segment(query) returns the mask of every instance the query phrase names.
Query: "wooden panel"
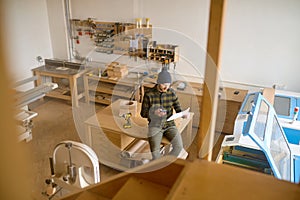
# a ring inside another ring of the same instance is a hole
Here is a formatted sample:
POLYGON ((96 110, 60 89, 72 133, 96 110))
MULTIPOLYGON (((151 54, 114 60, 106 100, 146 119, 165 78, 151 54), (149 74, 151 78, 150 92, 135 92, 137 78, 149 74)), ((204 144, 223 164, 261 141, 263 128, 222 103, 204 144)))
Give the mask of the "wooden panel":
POLYGON ((145 200, 149 199, 149 200, 153 199, 158 200, 162 200, 166 198, 170 189, 168 187, 148 181, 148 180, 135 177, 130 177, 124 185, 117 193, 113 198, 113 200, 122 200, 126 198, 127 199, 141 199, 145 200))
POLYGON ((125 149, 127 146, 135 140, 135 138, 127 136, 128 135, 122 134, 121 133, 120 141, 121 139, 121 143, 120 146, 121 150, 125 149))
MULTIPOLYGON (((196 160, 192 162, 177 160, 174 163, 166 158, 153 161, 140 167, 136 168, 135 173, 130 173, 125 172, 117 175, 106 181, 92 186, 85 189, 85 192, 93 192, 93 198, 86 198, 86 200, 91 200, 97 195, 98 199, 108 198, 113 199, 143 199, 175 199, 233 199, 231 200, 239 199, 250 200, 254 199, 287 200, 292 200, 297 199, 300 195, 300 190, 298 185, 288 182, 276 179, 272 176, 253 171, 226 165, 222 165, 202 160, 196 160), (171 163, 167 167, 157 169, 162 166, 167 162, 171 163), (146 173, 138 173, 141 171, 149 171, 146 173), (164 196, 166 191, 168 196, 164 196)), ((70 195, 61 199, 70 200, 78 200, 79 196, 82 191, 70 195)))
POLYGON ((245 97, 248 92, 247 90, 238 89, 234 88, 229 88, 225 87, 221 92, 221 98, 218 102, 218 107, 216 119, 216 131, 221 132, 228 134, 232 134, 233 132, 234 127, 234 123, 240 108, 245 97))
POLYGON ((273 105, 274 103, 275 93, 275 89, 273 88, 264 88, 263 92, 263 96, 267 99, 269 103, 273 105))
POLYGON ((248 90, 238 89, 236 88, 224 87, 221 92, 221 98, 224 99, 231 101, 242 102, 243 102, 244 99, 248 92, 248 90))
POLYGON ((194 96, 193 94, 191 101, 192 102, 191 105, 191 111, 194 112, 193 127, 199 127, 200 119, 201 108, 202 96, 194 96))
POLYGON ((230 166, 220 165, 211 162, 199 161, 194 162, 194 163, 178 181, 178 185, 169 195, 173 197, 172 199, 230 199, 268 199, 272 200, 279 199, 277 200, 286 199, 296 199, 300 194, 299 186, 294 184, 278 180, 271 176, 264 174, 230 166))
POLYGON ((189 107, 191 107, 191 102, 192 104, 191 100, 191 96, 190 94, 186 94, 177 92, 178 99, 180 103, 181 107, 183 110, 189 107))
POLYGON ((100 196, 96 193, 91 192, 87 191, 86 191, 82 193, 77 197, 77 200, 101 200, 107 199, 109 198, 104 198, 100 196))
MULTIPOLYGON (((104 130, 105 135, 107 138, 108 139, 115 145, 120 149, 122 150, 130 144, 134 139, 134 138, 127 136, 127 135, 114 132, 109 132, 111 131, 104 130)), ((91 133, 94 134, 96 133, 91 133)))
POLYGON ((179 80, 179 82, 175 82, 172 87, 174 90, 175 88, 176 93, 178 96, 182 109, 186 109, 186 108, 190 107, 190 111, 194 113, 193 126, 194 127, 199 127, 200 115, 200 111, 202 99, 202 85, 201 83, 191 82, 186 82, 186 88, 183 90, 178 90, 177 87, 180 82, 179 80))

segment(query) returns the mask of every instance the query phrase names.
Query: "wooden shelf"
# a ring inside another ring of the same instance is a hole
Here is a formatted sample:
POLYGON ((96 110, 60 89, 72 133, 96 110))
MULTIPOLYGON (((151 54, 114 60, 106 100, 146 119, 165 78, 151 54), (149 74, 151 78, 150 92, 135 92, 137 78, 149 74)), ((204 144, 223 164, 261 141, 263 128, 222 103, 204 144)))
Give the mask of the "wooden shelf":
POLYGON ((142 28, 136 28, 135 24, 131 23, 113 22, 101 22, 97 21, 99 22, 95 22, 96 28, 95 27, 94 42, 96 47, 95 51, 103 53, 112 54, 110 53, 119 54, 128 54, 130 47, 130 40, 139 39, 138 46, 138 50, 143 50, 143 39, 151 40, 152 36, 152 25, 148 28, 146 28, 146 25, 143 25, 142 28))
POLYGON ((101 103, 107 105, 111 103, 112 99, 112 97, 115 99, 123 98, 124 99, 130 99, 132 96, 133 92, 136 92, 135 99, 139 95, 139 91, 135 91, 135 88, 139 86, 138 82, 136 78, 128 78, 124 77, 116 80, 104 77, 99 77, 93 74, 93 72, 88 72, 84 77, 85 94, 86 98, 86 102, 92 101, 97 103, 101 103), (105 99, 94 97, 92 97, 96 95, 101 96, 105 99))
POLYGON ((106 105, 110 105, 111 103, 111 99, 105 99, 104 97, 104 99, 92 97, 90 97, 90 101, 91 101, 102 104, 106 105))
POLYGON ((148 47, 147 54, 147 58, 150 60, 155 60, 164 63, 174 63, 178 62, 179 58, 179 47, 176 45, 162 44, 158 44, 155 46, 151 45, 148 47))
POLYGON ((113 38, 116 33, 116 27, 115 22, 95 22, 96 25, 94 37, 95 37, 94 40, 96 48, 95 51, 109 54, 113 53, 114 47, 114 40, 113 38))
POLYGON ((56 89, 46 94, 46 96, 54 98, 57 98, 67 100, 71 100, 71 94, 69 90, 63 90, 59 88, 57 89, 56 89))

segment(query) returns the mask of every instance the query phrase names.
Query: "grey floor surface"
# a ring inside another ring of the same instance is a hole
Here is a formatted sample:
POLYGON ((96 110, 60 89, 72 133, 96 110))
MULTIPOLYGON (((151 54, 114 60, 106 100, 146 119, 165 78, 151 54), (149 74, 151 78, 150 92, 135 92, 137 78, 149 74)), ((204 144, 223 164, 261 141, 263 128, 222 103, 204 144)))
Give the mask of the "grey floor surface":
MULTIPOLYGON (((33 119, 34 125, 32 131, 33 137, 31 141, 27 142, 21 142, 24 150, 28 152, 28 164, 30 171, 27 175, 28 177, 28 181, 31 186, 32 199, 48 199, 40 193, 45 192, 46 186, 45 180, 50 177, 50 170, 49 157, 51 157, 55 146, 60 142, 66 140, 80 141, 74 122, 71 103, 67 101, 49 98, 45 97, 43 101, 39 100, 29 105, 29 108, 33 111, 38 113, 37 117, 33 119)), ((101 182, 121 172, 100 164, 100 174, 101 182)), ((191 161, 197 158, 197 145, 195 140, 189 148, 189 155, 187 160, 191 161)), ((97 111, 104 108, 102 105, 95 105, 97 111)), ((197 129, 192 131, 196 133, 197 129)))

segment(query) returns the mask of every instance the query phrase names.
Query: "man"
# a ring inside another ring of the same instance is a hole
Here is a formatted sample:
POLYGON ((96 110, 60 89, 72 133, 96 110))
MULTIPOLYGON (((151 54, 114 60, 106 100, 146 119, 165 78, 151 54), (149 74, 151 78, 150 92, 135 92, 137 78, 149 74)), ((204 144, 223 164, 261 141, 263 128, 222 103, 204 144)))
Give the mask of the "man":
POLYGON ((177 157, 183 148, 183 145, 180 133, 179 133, 175 124, 174 120, 168 121, 167 120, 173 113, 173 108, 177 113, 182 111, 179 103, 178 98, 174 90, 170 87, 172 80, 170 74, 165 67, 161 71, 158 75, 157 84, 152 88, 145 92, 142 104, 141 112, 141 116, 148 119, 148 139, 152 155, 152 159, 160 158, 160 147, 163 135, 171 142, 173 150, 169 153, 177 157))

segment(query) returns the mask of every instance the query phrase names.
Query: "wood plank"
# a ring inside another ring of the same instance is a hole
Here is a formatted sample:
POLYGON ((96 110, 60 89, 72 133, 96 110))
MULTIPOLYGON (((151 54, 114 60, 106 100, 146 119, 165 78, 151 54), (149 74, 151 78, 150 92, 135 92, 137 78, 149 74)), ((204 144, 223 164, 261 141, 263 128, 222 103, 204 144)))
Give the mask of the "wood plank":
POLYGON ((263 92, 263 96, 267 99, 269 103, 273 105, 274 103, 275 93, 275 89, 273 88, 264 88, 263 92))
MULTIPOLYGON (((223 165, 203 160, 196 160, 192 162, 177 160, 171 163, 166 156, 165 158, 153 161, 145 165, 136 168, 128 173, 121 173, 107 180, 84 189, 85 191, 97 194, 99 199, 105 198, 114 199, 112 198, 120 199, 150 199, 168 199, 172 200, 191 199, 228 199, 235 200, 239 199, 250 200, 255 199, 278 200, 290 200, 297 199, 300 195, 300 190, 299 185, 277 179, 273 176, 253 171, 227 165, 223 165), (170 164, 162 168, 159 166, 165 166, 165 162, 170 164), (164 197, 166 191, 169 193, 164 197)), ((66 200, 77 199, 82 192, 81 191, 64 198, 66 200)))
POLYGON ((202 160, 203 161, 197 160, 185 171, 185 174, 176 182, 180 183, 174 187, 170 194, 171 198, 168 199, 179 199, 177 200, 186 199, 229 199, 233 200, 241 199, 245 200, 256 199, 272 200, 293 199, 297 199, 300 195, 300 190, 298 185, 288 182, 279 180, 272 176, 257 172, 227 165, 222 165, 202 160))
POLYGON ((219 74, 221 52, 220 52, 222 40, 223 18, 224 11, 225 5, 226 0, 211 0, 210 11, 209 30, 208 34, 207 55, 204 80, 203 95, 201 111, 200 124, 200 128, 198 133, 197 146, 200 158, 204 158, 211 161, 212 155, 212 149, 215 131, 218 98, 219 86, 219 74))
POLYGON ((154 183, 145 179, 143 179, 135 177, 130 177, 124 185, 117 193, 113 198, 113 200, 122 200, 126 198, 127 199, 141 199, 145 200, 149 199, 150 200, 154 199, 158 200, 160 199, 162 200, 166 198, 170 188, 167 187, 159 184, 154 183))

